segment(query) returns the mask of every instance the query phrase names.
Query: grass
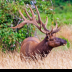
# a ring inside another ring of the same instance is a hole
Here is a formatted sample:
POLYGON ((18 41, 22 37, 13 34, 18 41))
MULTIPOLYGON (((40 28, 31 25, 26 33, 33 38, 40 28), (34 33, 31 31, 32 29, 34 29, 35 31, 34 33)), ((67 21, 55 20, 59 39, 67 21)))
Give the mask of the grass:
POLYGON ((12 54, 12 53, 5 54, 1 53, 0 58, 0 69, 71 69, 72 67, 72 49, 68 49, 70 50, 65 51, 67 50, 63 51, 62 50, 56 51, 51 51, 51 52, 47 57, 42 60, 38 59, 38 61, 27 60, 26 62, 22 62, 20 59, 20 57, 19 53, 16 53, 16 52, 12 54))
POLYGON ((67 13, 55 14, 54 15, 54 19, 56 20, 61 24, 72 24, 72 12, 67 12, 67 13))
POLYGON ((63 37, 67 39, 71 42, 72 42, 72 25, 64 25, 64 27, 63 25, 60 31, 60 32, 57 33, 58 38, 59 37, 63 37))

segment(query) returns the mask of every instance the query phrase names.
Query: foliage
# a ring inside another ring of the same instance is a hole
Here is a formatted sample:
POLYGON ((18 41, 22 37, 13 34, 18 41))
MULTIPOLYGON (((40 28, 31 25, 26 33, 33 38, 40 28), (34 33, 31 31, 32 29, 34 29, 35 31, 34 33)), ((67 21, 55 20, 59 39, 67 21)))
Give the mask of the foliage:
POLYGON ((32 25, 26 25, 22 28, 20 29, 16 29, 14 30, 9 27, 14 26, 15 26, 23 21, 23 20, 19 13, 18 12, 19 8, 26 17, 26 13, 25 15, 23 8, 24 8, 24 4, 23 6, 18 3, 20 2, 13 3, 15 2, 9 3, 1 2, 0 5, 0 37, 2 44, 1 46, 4 53, 6 50, 11 51, 15 50, 18 44, 22 44, 20 43, 26 38, 33 35, 34 31, 34 26, 32 25))
POLYGON ((4 28, 0 30, 0 38, 2 38, 2 42, 3 44, 2 45, 3 49, 1 50, 5 51, 7 50, 10 51, 10 50, 13 51, 16 47, 16 42, 20 44, 26 37, 31 36, 32 32, 31 34, 32 30, 32 28, 29 32, 28 34, 27 25, 26 25, 21 29, 20 28, 19 32, 13 32, 13 29, 9 28, 4 28))
POLYGON ((42 1, 37 0, 36 6, 37 5, 40 12, 42 13, 42 12, 48 15, 51 19, 53 22, 53 13, 54 15, 52 4, 50 1, 43 0, 45 1, 40 0, 42 1))

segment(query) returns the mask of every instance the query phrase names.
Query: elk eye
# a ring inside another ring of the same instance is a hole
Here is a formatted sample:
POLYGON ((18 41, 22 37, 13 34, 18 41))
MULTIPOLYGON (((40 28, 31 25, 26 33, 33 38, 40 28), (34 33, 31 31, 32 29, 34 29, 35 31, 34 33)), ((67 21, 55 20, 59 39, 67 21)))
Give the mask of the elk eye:
POLYGON ((53 41, 53 39, 50 39, 50 41, 53 41))
POLYGON ((48 36, 45 38, 49 39, 49 36, 48 36))

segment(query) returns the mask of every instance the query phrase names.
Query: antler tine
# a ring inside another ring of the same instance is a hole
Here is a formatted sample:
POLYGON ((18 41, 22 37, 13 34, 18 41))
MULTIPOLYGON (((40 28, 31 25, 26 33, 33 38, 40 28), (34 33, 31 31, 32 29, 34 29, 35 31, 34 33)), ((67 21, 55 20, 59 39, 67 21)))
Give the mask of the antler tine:
POLYGON ((61 27, 60 27, 55 30, 53 30, 52 34, 57 33, 59 30, 60 32, 61 27))
POLYGON ((46 21, 45 26, 46 28, 48 21, 48 17, 46 17, 46 21))
POLYGON ((35 6, 38 16, 38 20, 37 23, 41 24, 41 21, 42 23, 42 27, 43 27, 45 31, 50 32, 46 27, 46 26, 48 22, 48 17, 46 17, 46 21, 45 25, 41 20, 41 19, 37 6, 35 6))
POLYGON ((32 18, 35 19, 35 16, 33 11, 31 7, 29 7, 31 11, 32 15, 32 18))
POLYGON ((38 21, 41 22, 41 18, 37 7, 35 6, 38 16, 38 21))
POLYGON ((10 27, 13 29, 24 27, 23 26, 27 23, 24 21, 18 25, 14 27, 10 27))
POLYGON ((20 28, 24 26, 26 24, 27 20, 24 16, 20 10, 19 11, 19 12, 22 17, 24 21, 18 25, 14 27, 10 27, 13 29, 20 28))
POLYGON ((40 25, 40 31, 42 27, 42 21, 40 25))
POLYGON ((58 25, 56 21, 56 23, 55 30, 54 28, 52 34, 54 33, 58 33, 56 32, 60 31, 61 27, 58 28, 58 25))
POLYGON ((24 20, 27 20, 24 16, 20 10, 19 11, 20 14, 24 20))
MULTIPOLYGON (((41 19, 37 6, 35 6, 38 16, 38 22, 44 24, 42 22, 41 19)), ((46 19, 45 28, 44 26, 43 24, 44 29, 45 29, 46 26, 48 22, 48 17, 46 17, 46 19)))
MULTIPOLYGON (((38 16, 38 21, 41 22, 41 18, 37 7, 35 6, 38 16)), ((48 22, 48 17, 46 17, 46 21, 45 26, 45 28, 48 22)))
POLYGON ((26 8, 24 8, 25 12, 30 20, 32 20, 32 19, 26 10, 26 8))

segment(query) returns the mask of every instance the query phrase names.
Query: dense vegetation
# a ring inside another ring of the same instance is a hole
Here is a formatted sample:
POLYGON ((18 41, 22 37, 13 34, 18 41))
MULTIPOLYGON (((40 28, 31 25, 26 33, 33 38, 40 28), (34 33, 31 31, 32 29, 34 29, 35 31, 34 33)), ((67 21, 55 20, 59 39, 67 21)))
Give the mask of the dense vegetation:
MULTIPOLYGON (((19 13, 18 12, 19 8, 23 14, 27 17, 25 13, 23 8, 26 7, 27 9, 27 11, 29 11, 28 4, 31 5, 31 1, 29 0, 1 0, 0 3, 0 46, 5 53, 6 50, 10 51, 11 49, 11 51, 16 50, 17 47, 18 49, 21 43, 26 37, 33 36, 34 34, 35 27, 31 25, 26 25, 22 28, 20 29, 16 29, 14 30, 9 27, 14 26, 15 26, 23 21, 23 20, 19 13)), ((36 0, 36 3, 35 3, 38 7, 39 10, 41 14, 42 20, 45 21, 45 17, 48 16, 49 20, 49 25, 53 24, 54 25, 56 21, 60 24, 58 25, 67 24, 71 24, 72 22, 72 0, 49 0, 51 1, 47 0, 36 0)), ((35 9, 34 10, 35 12, 35 9)), ((30 14, 31 16, 31 13, 30 14)))

